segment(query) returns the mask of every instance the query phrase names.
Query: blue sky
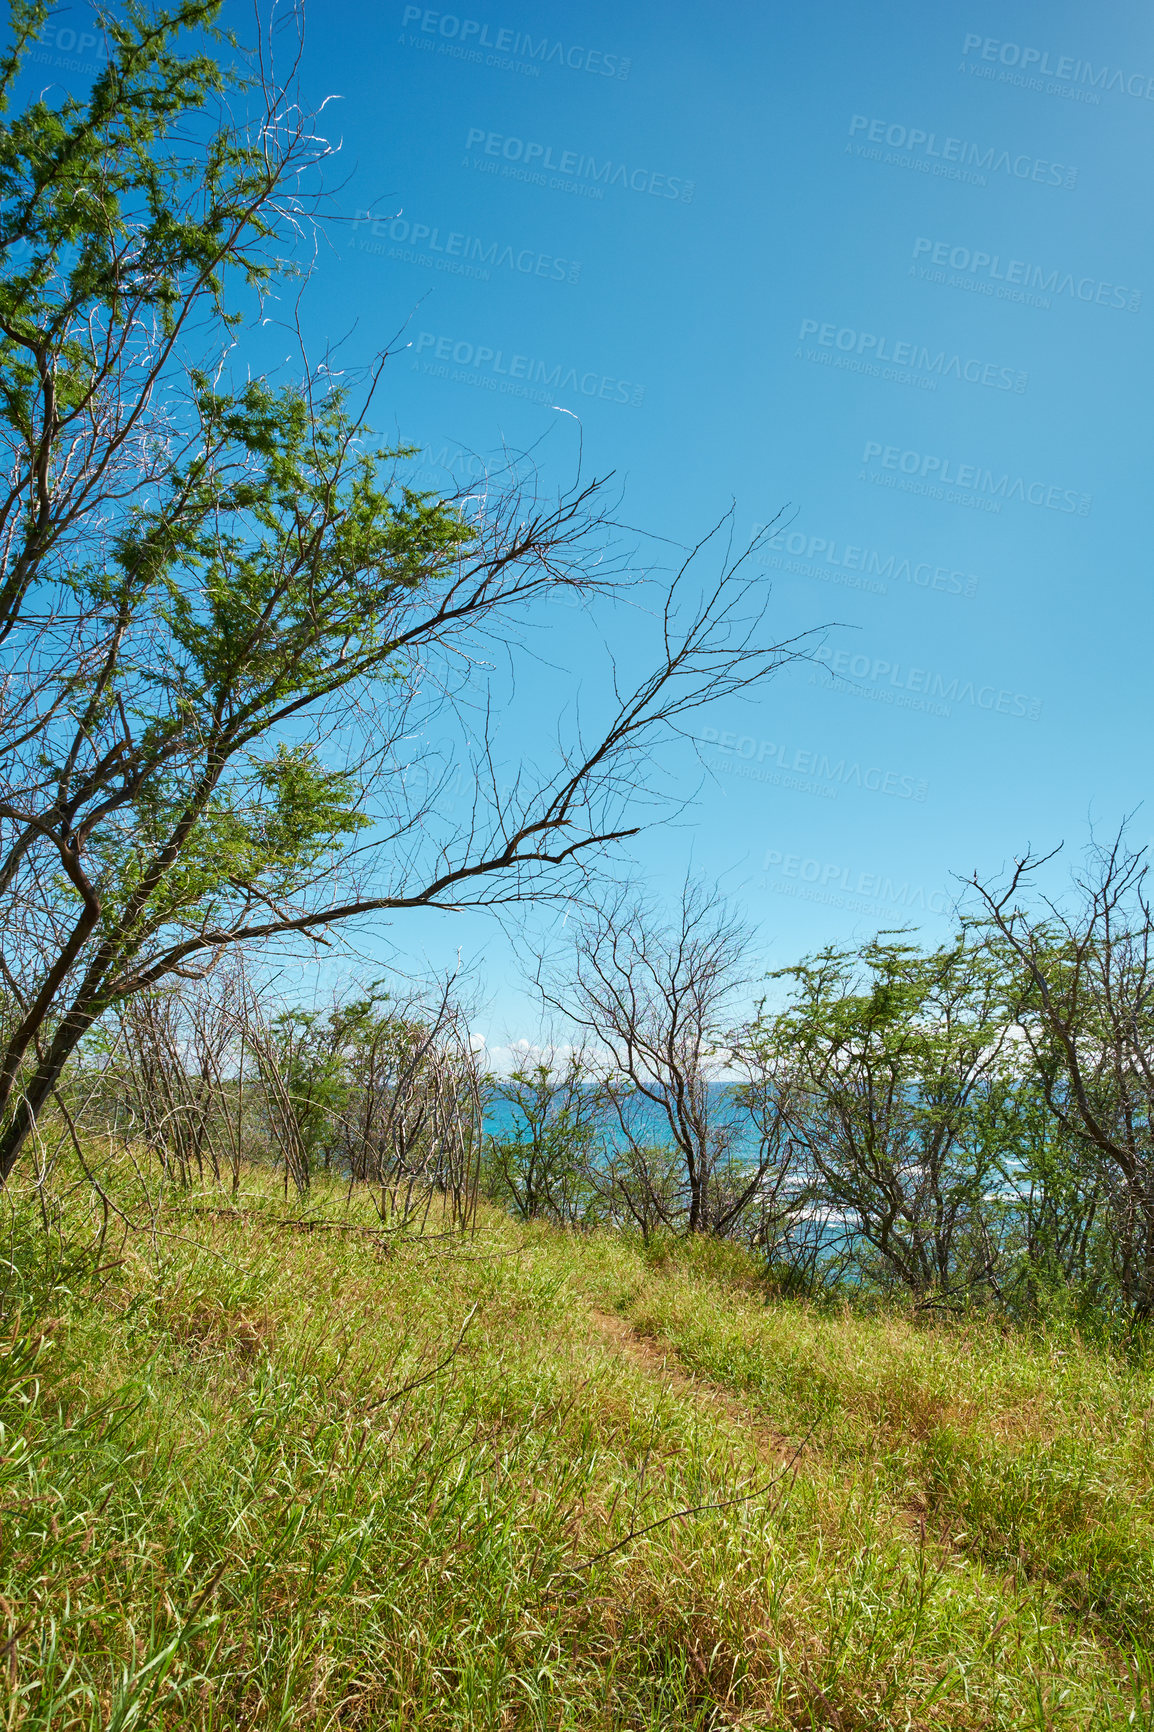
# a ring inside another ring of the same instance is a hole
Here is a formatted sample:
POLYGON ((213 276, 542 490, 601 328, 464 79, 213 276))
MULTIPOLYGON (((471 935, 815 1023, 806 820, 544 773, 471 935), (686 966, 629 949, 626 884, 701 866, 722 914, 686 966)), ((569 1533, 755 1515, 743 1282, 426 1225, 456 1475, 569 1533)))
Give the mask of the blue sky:
MULTIPOLYGON (((546 441, 545 463, 566 472, 579 415, 587 467, 624 480, 627 519, 679 544, 695 540, 734 502, 739 536, 786 508, 790 528, 767 553, 768 615, 777 636, 829 621, 825 668, 794 668, 755 698, 701 715, 706 779, 692 809, 633 849, 638 874, 664 894, 691 868, 722 883, 758 925, 765 963, 781 966, 812 946, 911 922, 938 936, 956 872, 993 869, 1026 844, 1072 846, 1139 806, 1135 836, 1154 835, 1149 783, 1151 331, 1154 326, 1154 16, 1139 5, 999 4, 561 6, 466 0, 457 12, 388 4, 313 7, 304 70, 306 89, 342 98, 325 117, 343 143, 341 207, 354 222, 333 233, 308 310, 311 342, 345 341, 352 360, 400 334, 377 419, 438 456, 546 441), (571 415, 501 389, 515 354, 574 371, 586 388, 555 397, 571 415)), ((446 917, 389 929, 404 953, 479 960, 493 1038, 529 1032, 506 941, 484 921, 446 917)), ((582 641, 560 609, 522 686, 519 715, 551 734, 558 688, 549 666, 582 641)), ((58 13, 58 28, 82 27, 84 10, 58 13)), ((696 787, 690 755, 678 773, 696 787)))

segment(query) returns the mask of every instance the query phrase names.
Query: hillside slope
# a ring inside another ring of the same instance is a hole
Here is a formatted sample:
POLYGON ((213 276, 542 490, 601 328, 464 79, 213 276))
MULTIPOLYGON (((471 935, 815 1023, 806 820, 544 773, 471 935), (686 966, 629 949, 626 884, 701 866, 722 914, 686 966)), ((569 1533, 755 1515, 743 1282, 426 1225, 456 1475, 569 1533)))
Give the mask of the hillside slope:
POLYGON ((1064 1336, 1012 1337, 984 1327, 823 1313, 796 1302, 768 1302, 753 1266, 733 1250, 705 1243, 650 1251, 608 1236, 571 1237, 483 1212, 475 1239, 383 1246, 367 1201, 319 1184, 302 1212, 256 1171, 236 1198, 117 1193, 133 1228, 113 1218, 97 1282, 70 1267, 68 1210, 46 1236, 27 1197, 11 1217, 1 1378, 0 1633, 5 1727, 388 1728, 1075 1728, 1154 1725, 1151 1661, 1144 1646, 1154 1607, 1151 1376, 1064 1336))

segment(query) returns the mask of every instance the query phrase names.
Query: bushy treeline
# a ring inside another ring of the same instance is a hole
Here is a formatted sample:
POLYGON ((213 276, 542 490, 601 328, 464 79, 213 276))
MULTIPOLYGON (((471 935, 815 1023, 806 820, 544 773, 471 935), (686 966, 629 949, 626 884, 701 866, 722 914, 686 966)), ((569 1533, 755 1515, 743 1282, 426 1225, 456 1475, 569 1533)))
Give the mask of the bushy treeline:
POLYGON ((1098 857, 1068 910, 1024 901, 1025 869, 1003 897, 975 886, 975 904, 950 943, 926 949, 906 934, 883 933, 854 949, 828 948, 771 977, 766 996, 750 1014, 750 932, 701 887, 688 889, 672 918, 625 898, 586 917, 565 953, 537 978, 560 1038, 492 1071, 450 986, 393 997, 371 988, 320 1010, 277 1007, 235 968, 132 1000, 89 1046, 60 1103, 73 1127, 145 1142, 179 1180, 234 1182, 243 1160, 272 1160, 299 1191, 320 1169, 369 1186, 389 1231, 414 1226, 437 1196, 449 1196, 455 1221, 465 1225, 481 1192, 519 1216, 579 1228, 606 1226, 654 1236, 708 1232, 756 1250, 779 1291, 899 1295, 925 1310, 991 1306, 1022 1317, 1062 1310, 1087 1318, 1143 1319, 1154 1305, 1154 1033, 1149 922, 1141 858, 1116 848, 1098 857))
POLYGON ((460 1009, 447 991, 384 997, 374 988, 339 999, 327 1012, 283 1005, 252 985, 242 968, 228 961, 202 978, 133 998, 93 1033, 57 1102, 79 1159, 92 1137, 147 1150, 178 1185, 224 1185, 235 1195, 245 1163, 271 1163, 282 1171, 285 1194, 304 1194, 317 1173, 335 1174, 369 1189, 386 1232, 421 1231, 436 1200, 452 1228, 468 1228, 477 1201, 484 1084, 460 1009))
POLYGON ((543 984, 546 996, 587 1043, 562 1062, 541 1060, 492 1085, 511 1122, 487 1142, 489 1187, 519 1212, 565 1221, 631 1223, 645 1235, 661 1230, 718 1232, 758 1248, 781 1289, 900 1295, 920 1308, 956 1310, 982 1304, 1021 1317, 1062 1310, 1086 1318, 1143 1319, 1154 1305, 1154 1008, 1144 859, 1119 845, 1096 852, 1062 907, 1028 893, 1037 860, 1023 861, 1003 893, 976 883, 951 943, 924 949, 905 933, 882 934, 855 948, 828 948, 777 974, 756 1015, 733 1019, 752 935, 698 890, 687 893, 677 917, 662 924, 633 902, 593 917, 577 935, 572 959, 543 984))

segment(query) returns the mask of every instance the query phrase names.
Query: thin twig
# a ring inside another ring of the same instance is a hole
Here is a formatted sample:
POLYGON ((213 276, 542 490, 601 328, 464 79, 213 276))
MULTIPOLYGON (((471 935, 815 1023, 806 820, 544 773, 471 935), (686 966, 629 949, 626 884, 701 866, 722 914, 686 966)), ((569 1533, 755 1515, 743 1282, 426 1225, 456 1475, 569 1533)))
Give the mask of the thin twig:
POLYGON ((783 1468, 765 1483, 735 1497, 676 1510, 638 1529, 633 1529, 619 1542, 583 1560, 577 1560, 574 1567, 587 1570, 623 1549, 632 1542, 676 1520, 704 1513, 732 1508, 751 1501, 768 1492, 790 1473, 818 1425, 816 1420, 803 1438, 783 1468))

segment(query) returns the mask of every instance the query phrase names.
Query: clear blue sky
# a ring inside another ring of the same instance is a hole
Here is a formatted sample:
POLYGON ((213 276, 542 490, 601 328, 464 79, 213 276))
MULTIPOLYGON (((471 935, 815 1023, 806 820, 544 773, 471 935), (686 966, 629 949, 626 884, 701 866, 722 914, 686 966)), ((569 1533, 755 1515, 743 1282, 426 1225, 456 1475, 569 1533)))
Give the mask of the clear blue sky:
MULTIPOLYGON (((304 73, 310 91, 342 97, 327 119, 343 140, 344 208, 377 216, 334 236, 309 312, 313 342, 352 335, 350 357, 403 333, 380 420, 437 453, 528 445, 561 419, 551 407, 500 389, 516 354, 584 381, 551 397, 581 417, 587 465, 625 478, 628 519, 680 542, 696 538, 735 498, 742 535, 786 505, 793 523, 772 569, 771 614, 782 634, 828 620, 831 676, 791 670, 752 703, 702 716, 712 777, 691 812, 635 849, 639 872, 664 891, 692 868, 724 882, 761 928, 766 962, 781 965, 814 945, 912 921, 936 936, 952 872, 994 868, 1024 844, 1080 843, 1150 797, 1151 332, 1154 327, 1154 13, 1140 5, 918 3, 629 7, 465 0, 458 11, 347 3, 312 7, 304 73)), ((484 956, 492 1035, 528 1032, 503 941, 482 922, 444 919, 391 928, 392 940, 432 955, 484 956)), ((551 732, 556 687, 543 666, 522 695, 551 732)), ((572 420, 553 439, 559 458, 573 451, 572 420)), ((1145 805, 1134 833, 1154 836, 1154 806, 1145 805)), ((558 656, 573 622, 557 620, 558 656)))

